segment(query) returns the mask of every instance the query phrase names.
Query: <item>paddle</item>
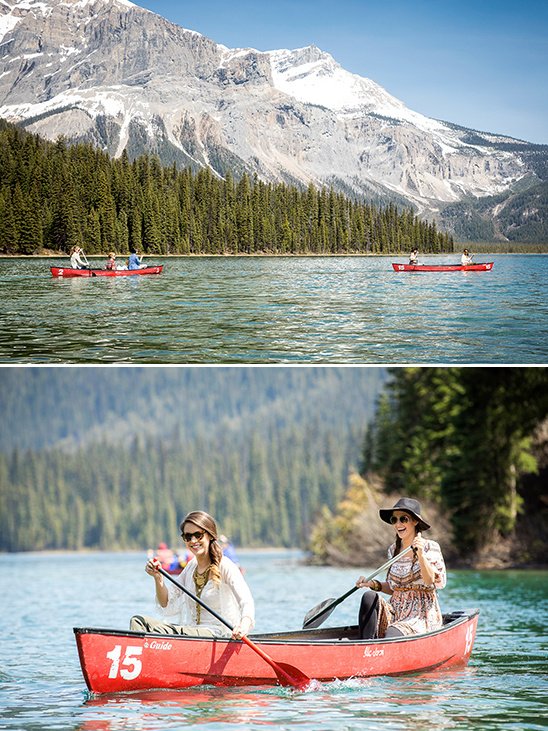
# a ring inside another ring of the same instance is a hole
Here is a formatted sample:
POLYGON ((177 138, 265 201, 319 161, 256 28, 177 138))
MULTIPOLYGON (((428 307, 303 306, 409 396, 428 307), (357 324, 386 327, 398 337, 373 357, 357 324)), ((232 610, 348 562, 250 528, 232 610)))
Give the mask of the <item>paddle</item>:
MULTIPOLYGON (((311 679, 297 668, 285 663, 277 663, 267 654, 247 637, 244 636, 240 639, 255 652, 273 668, 282 686, 292 686, 301 689, 307 686, 311 679)), ((192 599, 205 609, 219 621, 232 631, 234 628, 221 616, 217 613, 198 597, 191 592, 166 571, 162 568, 157 566, 158 571, 192 599)))
MULTIPOLYGON (((361 587, 354 586, 353 588, 337 599, 328 599, 322 602, 309 611, 306 615, 303 624, 303 628, 317 628, 326 620, 337 606, 361 587)), ((410 546, 390 559, 366 578, 365 581, 369 581, 375 577, 394 563, 405 554, 413 548, 410 546)))
POLYGON ((90 276, 95 277, 97 276, 96 273, 91 270, 89 262, 83 250, 81 250, 86 264, 90 273, 90 276))

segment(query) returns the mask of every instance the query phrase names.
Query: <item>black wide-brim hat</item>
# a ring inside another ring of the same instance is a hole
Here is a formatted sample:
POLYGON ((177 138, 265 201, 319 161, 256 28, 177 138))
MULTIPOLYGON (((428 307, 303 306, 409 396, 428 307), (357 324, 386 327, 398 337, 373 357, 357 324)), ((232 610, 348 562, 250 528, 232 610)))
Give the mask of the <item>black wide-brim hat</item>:
POLYGON ((397 510, 405 512, 409 514, 418 521, 419 531, 428 530, 430 526, 421 516, 421 507, 419 501, 409 498, 400 498, 391 509, 383 509, 379 510, 380 517, 385 523, 390 523, 390 519, 394 511, 397 510))

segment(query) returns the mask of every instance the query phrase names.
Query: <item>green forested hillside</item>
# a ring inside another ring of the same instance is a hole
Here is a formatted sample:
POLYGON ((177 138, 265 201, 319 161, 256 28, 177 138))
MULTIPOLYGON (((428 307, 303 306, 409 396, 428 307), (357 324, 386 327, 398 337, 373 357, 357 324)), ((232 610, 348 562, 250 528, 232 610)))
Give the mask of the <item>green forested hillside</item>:
POLYGON ((504 242, 507 248, 498 250, 511 252, 520 251, 522 247, 527 246, 527 250, 545 253, 548 249, 548 182, 543 182, 520 192, 508 193, 473 200, 469 199, 448 206, 441 212, 440 219, 443 225, 453 232, 457 239, 478 242, 504 242))
POLYGON ((178 545, 178 522, 190 509, 203 508, 215 514, 224 530, 240 545, 304 545, 322 504, 335 505, 344 489, 349 468, 358 464, 359 446, 386 374, 385 369, 364 367, 334 368, 185 367, 169 368, 6 368, 0 369, 0 447, 0 550, 104 548, 145 548, 163 540, 178 545))
POLYGON ((376 396, 387 377, 387 369, 375 367, 233 367, 226 366, 135 367, 1 367, 0 369, 0 452, 58 446, 65 450, 100 442, 108 442, 115 446, 129 443, 136 435, 189 441, 199 435, 208 437, 221 430, 242 434, 264 429, 306 424, 317 421, 335 431, 345 429, 350 422, 365 424, 373 414, 376 396))
POLYGON ((238 181, 228 172, 223 180, 210 169, 202 169, 195 176, 190 168, 162 167, 157 157, 144 155, 131 162, 126 151, 116 160, 87 144, 69 146, 61 139, 54 145, 0 120, 0 254, 31 254, 44 249, 68 253, 72 245, 83 245, 88 254, 115 252, 125 254, 134 247, 147 254, 236 254, 269 253, 293 254, 385 253, 408 250, 415 245, 423 252, 453 252, 453 241, 448 235, 437 231, 435 223, 420 222, 412 210, 399 210, 391 204, 383 210, 363 201, 353 200, 326 188, 319 190, 310 184, 307 190, 282 184, 268 184, 243 174, 238 181))
POLYGON ((548 437, 548 369, 544 367, 470 368, 394 368, 388 391, 381 398, 375 418, 368 431, 363 454, 362 472, 372 471, 383 476, 387 490, 408 494, 435 502, 450 519, 453 527, 455 544, 462 558, 471 558, 503 537, 512 537, 508 549, 515 559, 546 563, 546 546, 548 542, 548 437))

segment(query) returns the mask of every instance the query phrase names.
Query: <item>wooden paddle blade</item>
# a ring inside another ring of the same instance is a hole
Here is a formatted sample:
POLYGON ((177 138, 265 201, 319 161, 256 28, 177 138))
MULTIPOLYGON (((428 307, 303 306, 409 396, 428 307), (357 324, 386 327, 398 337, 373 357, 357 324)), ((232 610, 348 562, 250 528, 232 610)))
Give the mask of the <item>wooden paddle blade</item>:
POLYGON ((276 662, 276 664, 280 670, 280 671, 275 668, 276 674, 280 683, 283 687, 295 687, 300 690, 304 690, 309 684, 311 680, 307 675, 297 668, 289 664, 281 662, 276 662))
POLYGON ((245 635, 240 639, 264 659, 274 670, 281 685, 288 687, 290 686, 302 689, 310 682, 310 678, 301 671, 294 667, 288 664, 276 662, 265 652, 245 635))
POLYGON ((310 629, 319 627, 330 615, 336 606, 334 597, 324 601, 316 606, 307 613, 303 622, 303 628, 310 628, 310 629), (332 603, 333 607, 329 608, 332 603), (321 611, 325 609, 327 611, 321 611))

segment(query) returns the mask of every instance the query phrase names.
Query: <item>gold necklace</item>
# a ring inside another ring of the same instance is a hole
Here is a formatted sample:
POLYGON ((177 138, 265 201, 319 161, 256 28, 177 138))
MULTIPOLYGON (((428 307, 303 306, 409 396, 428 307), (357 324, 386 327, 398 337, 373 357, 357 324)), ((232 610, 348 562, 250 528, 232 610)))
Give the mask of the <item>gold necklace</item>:
MULTIPOLYGON (((194 571, 193 576, 196 592, 197 597, 200 598, 203 590, 206 584, 209 579, 209 575, 211 564, 203 571, 205 572, 199 573, 197 565, 194 571)), ((201 606, 196 602, 196 608, 197 624, 200 625, 201 621, 201 606)))

